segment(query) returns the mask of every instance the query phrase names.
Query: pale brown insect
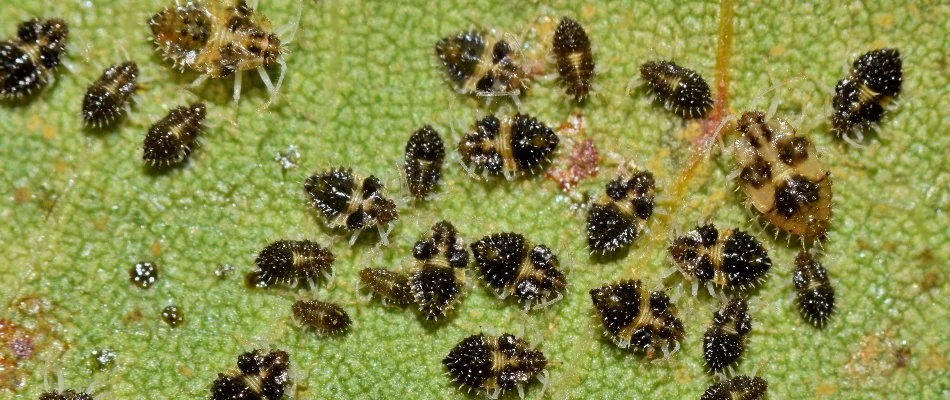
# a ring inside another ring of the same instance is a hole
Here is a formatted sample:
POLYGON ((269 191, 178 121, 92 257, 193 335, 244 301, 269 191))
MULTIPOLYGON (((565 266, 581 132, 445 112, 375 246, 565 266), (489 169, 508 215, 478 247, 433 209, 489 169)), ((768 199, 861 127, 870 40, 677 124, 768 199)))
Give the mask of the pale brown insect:
POLYGON ((763 111, 749 111, 741 115, 736 129, 741 135, 734 143, 733 151, 736 164, 739 169, 738 185, 753 206, 768 223, 780 230, 800 237, 804 240, 820 239, 826 234, 830 218, 832 193, 830 175, 818 159, 818 153, 813 143, 805 137, 799 136, 788 122, 776 117, 768 119, 763 111))
POLYGON ((348 329, 351 324, 351 320, 347 312, 341 307, 335 303, 325 302, 314 300, 298 300, 292 306, 292 312, 294 319, 303 325, 312 329, 325 336, 342 334, 348 329))
POLYGON ((381 268, 364 268, 360 273, 360 281, 363 286, 367 287, 375 294, 381 297, 385 302, 400 305, 408 304, 414 301, 413 293, 408 274, 381 268))
MULTIPOLYGON (((190 0, 165 7, 147 21, 154 41, 165 58, 170 60, 180 69, 188 68, 201 74, 191 86, 197 86, 209 78, 217 78, 234 75, 235 81, 233 96, 235 101, 239 101, 243 71, 256 70, 270 93, 269 105, 275 98, 282 84, 286 70, 284 56, 286 52, 286 42, 281 40, 281 36, 273 30, 268 19, 255 11, 256 1, 250 6, 243 0, 227 2, 220 0, 190 0), (275 86, 264 68, 275 64, 282 66, 275 86)), ((284 29, 289 33, 296 29, 297 21, 284 29)), ((299 23, 300 13, 299 7, 297 18, 299 23)))

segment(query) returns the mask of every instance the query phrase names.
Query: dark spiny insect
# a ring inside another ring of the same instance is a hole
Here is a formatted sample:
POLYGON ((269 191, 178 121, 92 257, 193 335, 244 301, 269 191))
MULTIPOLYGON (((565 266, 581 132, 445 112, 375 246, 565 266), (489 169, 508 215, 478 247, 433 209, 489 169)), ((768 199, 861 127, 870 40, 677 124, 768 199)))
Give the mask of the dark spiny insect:
MULTIPOLYGON (((202 74, 195 83, 199 83, 208 78, 218 78, 234 74, 239 75, 244 71, 257 70, 271 94, 268 104, 274 99, 282 83, 286 69, 284 61, 285 47, 278 35, 272 32, 270 20, 254 11, 244 0, 227 2, 218 0, 190 0, 167 6, 149 19, 148 23, 155 43, 166 59, 170 59, 180 70, 187 68, 202 74), (282 66, 276 85, 272 84, 264 68, 276 64, 282 66)), ((238 100, 240 93, 240 78, 235 78, 234 100, 238 100)))
POLYGON ((294 318, 300 323, 315 330, 322 335, 337 335, 345 332, 351 324, 351 320, 347 312, 337 304, 312 300, 307 301, 299 300, 292 305, 292 313, 294 318))
POLYGON ((590 291, 592 302, 605 331, 606 336, 622 348, 634 347, 647 352, 647 356, 652 358, 658 348, 667 356, 677 351, 685 333, 682 322, 677 316, 676 308, 664 292, 656 291, 649 293, 645 290, 639 280, 625 280, 608 284, 590 291))
POLYGON ((377 227, 384 243, 388 243, 387 231, 382 228, 398 219, 396 204, 386 196, 383 186, 377 178, 371 175, 365 178, 348 169, 337 167, 312 176, 304 182, 305 192, 312 204, 331 228, 341 228, 351 231, 358 231, 351 237, 351 244, 356 241, 357 233, 365 228, 377 227))
POLYGON ((68 38, 68 25, 63 19, 51 19, 47 20, 31 19, 18 25, 17 37, 0 42, 0 98, 5 99, 18 98, 30 94, 35 90, 45 86, 50 82, 53 74, 66 50, 66 42, 68 38))
POLYGON ((298 241, 286 240, 280 240, 266 246, 259 254, 255 261, 258 267, 260 280, 269 286, 279 283, 290 286, 298 285, 306 287, 323 277, 328 277, 332 272, 332 265, 335 260, 334 255, 327 249, 314 242, 307 240, 298 241))
POLYGON ((94 398, 89 394, 82 392, 78 392, 71 389, 65 389, 67 390, 58 391, 54 390, 45 392, 41 394, 38 398, 38 400, 94 400, 94 398))
POLYGON ((743 299, 733 298, 722 309, 715 312, 712 323, 704 335, 703 351, 707 366, 711 371, 719 373, 736 362, 743 354, 747 336, 751 329, 751 318, 748 313, 747 302, 743 299))
POLYGON ((195 103, 189 106, 183 106, 173 109, 161 120, 155 123, 149 130, 145 138, 143 146, 143 160, 151 165, 166 166, 184 162, 190 155, 197 143, 197 139, 203 129, 202 123, 206 116, 206 107, 204 103, 195 103))
POLYGON ((752 236, 738 229, 718 231, 714 225, 708 224, 696 228, 675 239, 669 249, 670 255, 685 278, 693 281, 692 294, 696 295, 699 283, 705 283, 710 293, 714 293, 713 285, 734 290, 751 288, 761 281, 772 265, 771 260, 762 244, 752 236))
POLYGON ((548 363, 542 351, 530 348, 527 342, 510 334, 504 334, 499 337, 477 334, 464 339, 454 347, 442 361, 453 381, 467 387, 469 391, 473 389, 483 391, 489 399, 496 399, 506 390, 517 387, 521 391, 521 387, 538 374, 542 373, 548 363))
POLYGON ((492 114, 476 122, 474 131, 464 136, 457 147, 463 162, 471 174, 485 173, 495 175, 503 175, 510 180, 521 174, 533 174, 550 162, 559 142, 558 137, 554 130, 532 117, 520 113, 512 117, 504 117, 501 121, 492 114))
POLYGON ((212 386, 210 400, 236 400, 240 399, 257 400, 277 400, 283 398, 291 382, 289 371, 290 365, 290 357, 287 352, 280 350, 275 350, 265 353, 261 350, 254 350, 240 355, 237 360, 237 370, 226 373, 219 373, 212 386))
POLYGON ((660 101, 664 103, 665 107, 684 118, 704 118, 712 108, 713 102, 710 89, 707 83, 699 74, 692 70, 680 67, 671 61, 649 61, 641 65, 640 72, 648 87, 660 101))
POLYGON ((431 126, 427 125, 413 133, 405 147, 405 160, 404 171, 409 189, 412 196, 417 199, 423 199, 433 192, 441 179, 441 172, 445 154, 445 146, 439 134, 431 126))
POLYGON ((840 138, 848 138, 856 131, 863 130, 881 119, 887 106, 899 95, 902 84, 902 61, 899 49, 885 48, 868 52, 859 57, 853 64, 850 75, 837 83, 833 100, 833 112, 831 117, 832 131, 840 138))
POLYGON ((514 46, 503 40, 486 39, 484 33, 472 30, 446 37, 438 41, 435 46, 435 54, 441 61, 449 78, 460 93, 482 96, 517 96, 529 88, 529 79, 521 64, 514 46))
POLYGON ((705 391, 700 400, 760 400, 764 399, 767 393, 767 383, 763 378, 756 376, 749 376, 739 375, 728 380, 722 381, 711 386, 705 391))
POLYGON ((364 268, 360 273, 360 280, 362 285, 369 288, 372 292, 382 297, 385 302, 401 305, 409 304, 414 301, 413 293, 408 274, 402 273, 380 268, 364 268))
POLYGON ((471 245, 472 253, 479 267, 483 279, 502 298, 511 295, 524 304, 525 308, 543 308, 561 299, 567 284, 564 274, 558 269, 559 261, 552 251, 544 245, 532 245, 519 233, 501 233, 485 237, 471 245))
POLYGON ((158 269, 156 264, 149 262, 141 262, 134 265, 129 271, 130 280, 134 285, 143 289, 147 289, 154 285, 158 278, 158 269))
POLYGON ((804 318, 817 327, 824 327, 835 308, 835 295, 834 290, 829 280, 827 270, 809 253, 802 251, 797 256, 795 260, 795 270, 793 276, 793 280, 797 294, 797 301, 800 312, 804 318))
POLYGON ((567 87, 567 94, 573 96, 579 102, 589 93, 594 72, 595 65, 593 59, 590 42, 586 32, 580 24, 572 19, 565 17, 559 23, 554 34, 553 45, 553 50, 557 63, 560 77, 567 87))
POLYGON ((429 320, 435 320, 444 317, 453 308, 460 298, 465 282, 465 270, 468 264, 469 255, 461 238, 452 224, 446 221, 440 221, 434 225, 428 234, 415 243, 413 250, 413 255, 417 262, 410 275, 410 286, 413 297, 423 315, 429 320))
POLYGON ((763 111, 750 111, 742 114, 736 128, 740 135, 733 144, 733 156, 739 169, 738 184, 749 201, 765 221, 781 231, 799 236, 804 240, 821 239, 827 231, 831 212, 832 197, 830 173, 824 168, 818 158, 818 153, 813 143, 806 138, 798 135, 789 123, 779 118, 767 119, 763 111))
POLYGON ((648 218, 652 215, 654 206, 655 182, 653 175, 648 171, 637 171, 628 177, 620 176, 606 184, 606 194, 589 208, 587 219, 587 226, 588 246, 592 252, 603 253, 615 251, 627 246, 640 234, 648 218))
POLYGON ((162 310, 161 314, 163 321, 171 327, 176 328, 184 323, 184 315, 183 311, 178 307, 173 305, 169 305, 162 310))
POLYGON ((136 62, 130 61, 111 66, 104 71, 98 80, 91 85, 87 90, 82 103, 82 115, 85 124, 96 128, 109 125, 125 114, 132 96, 137 89, 137 79, 139 72, 136 62))

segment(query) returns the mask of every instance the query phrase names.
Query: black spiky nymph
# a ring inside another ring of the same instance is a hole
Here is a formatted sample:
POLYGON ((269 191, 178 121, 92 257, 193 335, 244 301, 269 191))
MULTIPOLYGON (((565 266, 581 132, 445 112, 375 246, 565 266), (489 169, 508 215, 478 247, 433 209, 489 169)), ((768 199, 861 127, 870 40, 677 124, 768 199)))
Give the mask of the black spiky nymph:
POLYGON ((640 72, 648 87, 667 108, 684 118, 704 118, 712 108, 713 102, 710 89, 706 81, 699 74, 694 71, 680 66, 671 61, 649 61, 641 65, 640 72))
POLYGON ((768 386, 766 381, 762 378, 757 376, 751 376, 739 375, 727 380, 719 382, 709 387, 701 396, 700 400, 760 400, 764 399, 767 393, 768 386))
POLYGON ((207 110, 204 103, 194 103, 194 104, 173 109, 162 119, 154 124, 148 131, 143 144, 143 160, 151 165, 164 166, 178 164, 186 161, 197 144, 197 139, 203 129, 202 124, 206 116, 207 110))
POLYGON ((824 327, 835 310, 835 293, 829 279, 827 269, 810 254, 803 251, 798 254, 795 260, 795 269, 793 275, 793 281, 797 296, 797 302, 801 315, 812 324, 818 327, 824 327))
POLYGON ((439 134, 431 126, 427 125, 413 133, 405 147, 404 171, 407 185, 412 196, 418 200, 426 197, 435 190, 442 176, 442 167, 445 155, 445 146, 439 134))
POLYGON ((584 98, 589 93, 594 72, 595 66, 589 38, 583 27, 575 20, 565 17, 559 23, 555 31, 552 48, 556 59, 560 77, 567 89, 567 94, 574 97, 578 101, 584 98))
POLYGON ((98 80, 89 87, 84 96, 82 106, 82 115, 85 124, 95 127, 103 127, 111 124, 125 114, 132 96, 137 89, 137 79, 139 70, 135 62, 130 61, 111 66, 104 71, 98 80))
POLYGON ((330 250, 314 242, 307 240, 279 240, 268 245, 261 251, 255 261, 259 270, 259 279, 269 286, 276 284, 307 287, 322 278, 331 274, 335 257, 330 250))
POLYGON ((466 338, 456 345, 442 361, 453 381, 469 388, 483 391, 491 398, 496 398, 506 390, 528 383, 529 379, 542 372, 546 366, 548 361, 540 350, 532 349, 526 341, 510 334, 504 334, 498 337, 478 334, 466 338))
POLYGON ((744 352, 746 339, 752 327, 751 318, 748 313, 748 305, 744 299, 734 298, 727 303, 724 307, 714 313, 712 323, 704 335, 703 352, 707 367, 714 372, 720 372, 737 362, 744 352))
POLYGON ((639 236, 648 218, 653 214, 655 190, 655 181, 653 175, 648 171, 637 171, 629 177, 621 176, 607 183, 605 190, 606 195, 591 206, 588 212, 586 229, 588 240, 588 246, 592 252, 605 253, 619 250, 631 244, 635 238, 639 236))

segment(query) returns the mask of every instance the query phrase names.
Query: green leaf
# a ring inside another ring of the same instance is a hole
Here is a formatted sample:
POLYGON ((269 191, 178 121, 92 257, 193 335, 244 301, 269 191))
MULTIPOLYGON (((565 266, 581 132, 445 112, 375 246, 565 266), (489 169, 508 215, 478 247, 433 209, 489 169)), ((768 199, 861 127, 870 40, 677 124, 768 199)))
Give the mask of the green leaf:
MULTIPOLYGON (((0 291, 4 300, 0 384, 7 388, 23 375, 26 386, 0 392, 0 398, 35 398, 58 370, 66 387, 83 388, 94 382, 101 398, 206 398, 215 375, 233 366, 237 354, 256 346, 277 346, 290 352, 301 385, 300 398, 465 398, 444 376, 440 360, 458 340, 481 330, 519 332, 542 346, 549 359, 550 386, 530 385, 529 398, 696 398, 711 384, 699 348, 716 300, 685 295, 677 302, 688 333, 681 351, 672 358, 653 362, 610 345, 592 319, 588 290, 610 280, 637 276, 652 288, 670 266, 664 250, 670 237, 703 219, 751 230, 768 244, 776 267, 751 302, 754 327, 739 373, 756 373, 768 380, 772 398, 944 398, 947 394, 947 335, 950 184, 946 159, 947 38, 950 7, 938 2, 869 2, 786 5, 782 2, 702 2, 606 3, 540 5, 527 2, 305 2, 301 24, 288 58, 289 70, 279 101, 263 113, 257 109, 268 98, 256 74, 246 74, 240 105, 230 104, 231 79, 210 80, 194 93, 187 92, 194 73, 179 73, 153 51, 145 21, 166 2, 36 2, 16 0, 0 16, 5 37, 15 34, 15 24, 31 16, 63 16, 71 25, 69 61, 75 72, 58 71, 56 82, 32 101, 0 106, 0 174, 3 178, 0 291), (347 235, 324 230, 304 202, 300 183, 312 172, 340 164, 395 180, 405 141, 413 130, 430 122, 450 141, 484 112, 474 100, 453 94, 433 56, 433 44, 441 37, 475 25, 519 33, 533 26, 525 41, 539 38, 563 14, 583 23, 594 43, 598 72, 594 97, 578 109, 555 81, 543 77, 521 100, 524 111, 557 126, 573 112, 583 112, 590 136, 604 156, 600 175, 575 190, 599 193, 618 159, 631 159, 649 167, 658 177, 659 214, 625 258, 602 261, 587 256, 583 231, 584 212, 571 212, 571 203, 549 179, 476 183, 450 159, 442 192, 433 202, 403 207, 390 245, 375 252, 370 235, 350 248, 347 235), (669 57, 715 82, 721 8, 735 11, 728 65, 730 114, 780 101, 779 117, 802 121, 799 131, 815 141, 834 177, 834 213, 825 258, 839 297, 839 311, 825 330, 814 329, 798 315, 791 286, 790 265, 799 246, 760 229, 727 178, 733 163, 722 151, 694 160, 691 141, 701 126, 684 122, 627 86, 644 60, 669 57), (447 324, 427 325, 412 311, 389 308, 358 293, 357 271, 365 266, 408 267, 411 243, 436 220, 453 221, 469 242, 493 232, 512 230, 555 248, 570 269, 568 294, 562 303, 524 318, 516 304, 499 301, 477 280, 447 324), (344 338, 326 339, 297 328, 290 319, 290 298, 268 291, 249 291, 241 280, 260 248, 279 238, 308 238, 329 244, 338 257, 334 283, 301 296, 337 301, 349 311, 355 326, 344 338), (898 47, 904 56, 905 80, 898 108, 884 117, 878 136, 861 149, 833 140, 827 122, 834 85, 854 58, 871 48, 898 47), (169 109, 200 98, 209 102, 208 131, 186 168, 152 174, 140 162, 143 133, 169 109), (127 52, 139 63, 145 85, 130 116, 113 132, 84 131, 78 109, 86 86, 127 52), (144 291, 128 283, 127 269, 142 259, 158 263, 161 276, 155 287, 144 291), (116 352, 115 365, 94 373, 87 362, 93 351, 106 348, 116 352), (185 310, 185 325, 173 330, 161 321, 160 310, 171 303, 185 310), (13 333, 30 335, 34 350, 27 358, 12 360, 13 333), (284 170, 273 156, 293 144, 300 151, 300 168, 284 170), (236 266, 237 274, 221 280, 213 272, 220 263, 236 266), (792 80, 772 93, 758 96, 772 85, 792 80)), ((263 1, 259 9, 279 26, 293 19, 296 1, 263 1)), ((665 281, 678 289, 680 278, 665 281)))

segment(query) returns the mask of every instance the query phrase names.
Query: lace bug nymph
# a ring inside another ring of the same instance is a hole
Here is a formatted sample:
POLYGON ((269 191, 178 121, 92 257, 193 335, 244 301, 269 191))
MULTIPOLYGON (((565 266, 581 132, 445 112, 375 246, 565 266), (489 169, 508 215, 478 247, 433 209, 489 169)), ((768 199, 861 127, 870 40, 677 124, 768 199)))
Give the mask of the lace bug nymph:
POLYGON ((505 40, 498 40, 487 37, 487 33, 471 30, 442 38, 435 44, 435 53, 441 62, 448 77, 459 93, 488 97, 503 96, 511 96, 515 98, 529 88, 530 81, 522 65, 520 54, 516 51, 517 47, 505 40))
POLYGON ((685 334, 684 326, 678 317, 676 307, 665 293, 660 291, 648 292, 639 280, 623 280, 618 282, 610 283, 590 291, 591 300, 602 325, 606 336, 622 349, 632 347, 646 352, 651 359, 658 348, 667 356, 677 351, 685 334))
POLYGON ((415 302, 427 320, 437 320, 443 318, 459 301, 465 285, 465 272, 470 258, 463 241, 452 224, 447 221, 440 221, 433 226, 429 232, 414 245, 413 250, 416 265, 409 274, 409 284, 415 302))
POLYGON ((863 135, 859 132, 870 127, 872 123, 880 121, 886 109, 899 94, 901 90, 903 78, 901 54, 898 49, 886 48, 867 52, 854 61, 849 75, 837 83, 833 100, 833 112, 831 118, 832 131, 838 138, 849 138, 855 135, 860 140, 863 135))
POLYGON ((457 146, 462 160, 470 175, 480 174, 487 175, 504 175, 507 179, 526 174, 533 174, 551 162, 553 155, 559 143, 559 139, 554 130, 532 117, 522 114, 517 114, 511 117, 498 118, 494 115, 490 115, 476 122, 474 131, 466 134, 457 146))
POLYGON ((802 251, 797 256, 795 260, 795 268, 793 274, 793 281, 796 291, 799 310, 802 316, 811 323, 820 328, 825 326, 835 309, 835 293, 829 279, 827 270, 809 253, 802 251))
POLYGON ((104 70, 100 78, 89 87, 84 96, 82 106, 82 116, 85 124, 97 128, 110 125, 126 114, 129 103, 137 88, 137 79, 139 72, 136 62, 130 61, 114 65, 104 70))
POLYGON ((165 7, 148 20, 153 40, 165 58, 171 60, 175 66, 183 70, 186 68, 201 74, 192 86, 198 85, 206 79, 235 75, 234 100, 239 100, 243 71, 256 70, 270 93, 269 104, 274 100, 282 84, 286 68, 284 58, 286 47, 280 37, 272 30, 270 21, 248 5, 244 0, 229 2, 221 0, 188 0, 165 7), (275 85, 264 68, 276 64, 281 65, 281 72, 275 85))
POLYGON ((305 193, 313 206, 331 228, 341 228, 355 233, 351 238, 351 244, 355 241, 359 232, 364 229, 375 227, 379 230, 381 241, 388 243, 387 234, 392 222, 399 218, 395 202, 388 197, 381 182, 374 176, 363 177, 348 169, 338 167, 310 176, 304 183, 305 193))
POLYGON ((767 393, 767 383, 763 378, 756 376, 751 376, 739 375, 727 380, 719 382, 709 387, 701 396, 700 400, 760 400, 764 399, 767 393))
POLYGON ((413 199, 423 199, 430 195, 436 188, 442 176, 442 168, 445 156, 445 146, 440 136, 432 127, 427 125, 413 133, 405 147, 404 172, 406 181, 413 199))
POLYGON ((690 119, 699 118, 704 118, 712 108, 713 102, 710 89, 706 81, 695 71, 681 67, 671 61, 648 61, 640 66, 640 73, 648 88, 665 107, 681 117, 690 119))
POLYGON ((637 171, 629 176, 620 176, 609 182, 606 186, 606 194, 595 203, 591 205, 588 212, 586 229, 588 240, 588 246, 592 252, 605 253, 618 250, 631 244, 642 232, 647 219, 653 215, 655 190, 655 181, 653 175, 648 171, 637 171))
POLYGON ((267 286, 278 284, 308 287, 322 278, 328 278, 332 273, 332 268, 335 258, 331 251, 315 242, 307 240, 279 240, 268 245, 260 252, 255 261, 258 268, 258 278, 267 286))
POLYGON ((737 362, 744 352, 746 339, 752 327, 751 318, 748 313, 748 305, 744 299, 734 298, 727 303, 724 307, 714 313, 712 324, 705 333, 703 341, 703 352, 707 367, 713 372, 720 373, 737 362))
POLYGON ((195 103, 189 106, 183 106, 170 110, 166 116, 151 127, 147 133, 143 145, 143 160, 150 165, 162 167, 179 164, 188 159, 191 153, 197 145, 197 140, 203 129, 202 123, 206 116, 206 107, 204 103, 195 103))
POLYGON ((69 31, 67 23, 61 19, 40 20, 35 18, 22 22, 17 26, 17 37, 0 42, 0 99, 15 99, 31 94, 35 91, 49 84, 66 51, 66 42, 68 38, 69 31))
POLYGON ((574 97, 576 101, 582 100, 590 91, 595 66, 589 38, 583 27, 575 20, 564 17, 558 24, 554 35, 552 48, 557 62, 558 71, 561 79, 565 85, 567 94, 574 97))
POLYGON ((483 238, 471 244, 472 253, 484 280, 502 298, 512 296, 524 304, 525 308, 544 308, 563 298, 567 283, 565 276, 559 269, 560 265, 558 259, 551 249, 543 245, 534 245, 527 241, 523 235, 515 233, 499 233, 483 238))
POLYGON ((295 320, 301 324, 312 329, 325 336, 342 334, 348 329, 351 324, 351 320, 348 314, 343 308, 338 305, 333 303, 314 300, 299 300, 292 304, 292 314, 295 320))
POLYGON ((361 285, 367 287, 375 294, 381 297, 385 302, 400 305, 408 304, 413 302, 414 298, 408 274, 380 268, 365 268, 359 272, 361 285))
POLYGON ((510 334, 504 334, 498 337, 478 334, 466 338, 456 345, 442 361, 451 379, 465 387, 481 391, 490 399, 496 399, 508 389, 517 388, 521 391, 521 387, 534 377, 542 373, 548 362, 541 350, 531 348, 527 341, 510 334))
POLYGON ((291 383, 290 372, 290 357, 287 352, 280 350, 265 352, 258 349, 241 354, 237 359, 237 370, 226 373, 219 373, 212 385, 210 400, 219 400, 250 399, 271 400, 283 399, 291 383))
POLYGON ((742 114, 736 128, 740 135, 734 142, 733 156, 739 170, 738 185, 748 200, 765 221, 781 231, 798 236, 805 240, 822 239, 826 233, 829 225, 832 203, 832 194, 830 174, 823 166, 818 158, 818 153, 813 143, 805 137, 798 135, 788 122, 778 118, 767 120, 764 111, 750 111, 742 114))
POLYGON ((70 389, 66 389, 61 391, 54 390, 45 392, 41 394, 38 398, 38 400, 95 400, 90 394, 83 392, 77 391, 70 389))
POLYGON ((700 283, 704 283, 711 294, 714 290, 714 286, 736 290, 754 287, 763 279, 773 263, 762 244, 754 237, 743 231, 736 229, 719 230, 711 223, 696 228, 675 239, 668 250, 673 260, 685 278, 693 281, 693 294, 695 295, 700 283))

